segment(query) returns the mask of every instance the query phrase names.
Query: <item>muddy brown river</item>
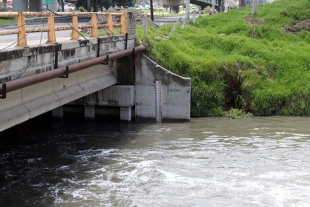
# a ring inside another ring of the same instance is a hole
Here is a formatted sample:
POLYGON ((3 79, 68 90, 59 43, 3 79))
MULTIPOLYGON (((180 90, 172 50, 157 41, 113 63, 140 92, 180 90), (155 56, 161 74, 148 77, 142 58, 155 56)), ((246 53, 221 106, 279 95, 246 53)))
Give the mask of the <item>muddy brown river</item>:
POLYGON ((4 132, 0 133, 0 206, 59 206, 63 207, 92 206, 166 206, 247 207, 251 206, 258 207, 310 206, 310 118, 294 117, 256 117, 241 119, 207 118, 192 118, 190 122, 180 123, 126 123, 99 121, 85 121, 81 119, 66 119, 61 121, 38 118, 4 132))

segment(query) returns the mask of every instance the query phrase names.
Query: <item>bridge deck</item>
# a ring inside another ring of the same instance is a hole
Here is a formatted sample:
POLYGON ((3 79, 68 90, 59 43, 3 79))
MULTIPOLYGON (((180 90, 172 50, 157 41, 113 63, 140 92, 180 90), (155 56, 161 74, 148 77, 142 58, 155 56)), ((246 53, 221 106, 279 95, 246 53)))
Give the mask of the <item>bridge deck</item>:
MULTIPOLYGON (((190 0, 190 3, 193 4, 203 7, 210 6, 212 6, 212 0, 190 0)), ((221 6, 222 6, 222 0, 215 0, 215 5, 216 7, 221 6)))
MULTIPOLYGON (((13 49, 24 48, 22 47, 17 47, 16 38, 16 36, 15 35, 11 35, 11 37, 5 36, 0 36, 0 52, 4 51, 7 49, 13 49)), ((33 39, 32 37, 29 41, 28 39, 28 45, 31 46, 45 45, 47 41, 47 37, 40 38, 40 34, 33 34, 33 39)), ((70 34, 65 37, 59 37, 57 38, 57 42, 61 42, 70 41, 70 34)), ((81 37, 80 39, 82 39, 81 37)))

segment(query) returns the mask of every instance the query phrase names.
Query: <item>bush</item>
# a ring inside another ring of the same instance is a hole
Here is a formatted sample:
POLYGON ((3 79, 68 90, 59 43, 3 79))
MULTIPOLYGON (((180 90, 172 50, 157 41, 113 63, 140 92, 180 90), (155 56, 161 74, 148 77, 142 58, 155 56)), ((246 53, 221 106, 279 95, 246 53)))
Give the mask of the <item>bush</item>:
POLYGON ((86 12, 86 9, 82 6, 80 6, 78 10, 81 12, 86 12))

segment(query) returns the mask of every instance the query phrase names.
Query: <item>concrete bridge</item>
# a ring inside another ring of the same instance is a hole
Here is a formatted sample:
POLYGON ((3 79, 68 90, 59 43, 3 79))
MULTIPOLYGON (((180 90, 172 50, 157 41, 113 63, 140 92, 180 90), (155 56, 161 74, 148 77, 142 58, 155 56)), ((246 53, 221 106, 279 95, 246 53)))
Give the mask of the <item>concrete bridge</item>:
POLYGON ((47 7, 47 3, 46 5, 45 2, 48 2, 48 9, 52 10, 53 11, 57 11, 60 7, 61 9, 61 3, 63 3, 63 0, 47 0, 49 1, 41 0, 12 0, 12 3, 13 11, 17 12, 20 11, 26 11, 37 12, 41 11, 45 9, 46 11, 47 7), (54 3, 51 3, 52 2, 54 3))
POLYGON ((120 120, 127 121, 145 119, 154 121, 169 120, 190 120, 190 79, 181 77, 170 72, 147 57, 144 53, 145 49, 143 45, 135 46, 135 26, 131 13, 123 12, 119 14, 109 13, 89 13, 92 17, 92 22, 88 25, 79 26, 77 20, 80 13, 73 13, 71 27, 55 27, 53 20, 53 15, 64 15, 60 13, 44 13, 48 20, 48 28, 36 28, 28 29, 24 22, 24 15, 38 15, 30 13, 12 13, 1 13, 0 15, 16 15, 18 20, 16 29, 7 31, 0 31, 0 132, 46 112, 52 111, 53 116, 61 118, 65 113, 66 106, 71 105, 83 106, 85 118, 94 119, 102 107, 111 107, 118 108, 120 120), (48 37, 35 41, 27 41, 28 32, 42 33, 46 31, 48 37), (57 32, 70 28, 71 36, 57 38, 57 32), (14 48, 11 42, 4 42, 5 38, 12 37, 12 33, 17 36, 14 48), (90 29, 90 37, 82 37, 79 31, 81 29, 90 29), (107 35, 102 36, 98 35, 100 27, 107 30, 107 35), (106 23, 99 22, 98 14, 106 17, 106 23), (114 28, 119 27, 119 34, 115 34, 114 28))
MULTIPOLYGON (((202 9, 208 6, 212 7, 212 0, 190 0, 190 3, 193 4, 200 6, 201 6, 202 9)), ((186 0, 163 0, 163 4, 169 6, 177 6, 181 5, 186 4, 186 0)), ((214 4, 217 9, 224 5, 224 0, 215 0, 215 4, 214 4)))

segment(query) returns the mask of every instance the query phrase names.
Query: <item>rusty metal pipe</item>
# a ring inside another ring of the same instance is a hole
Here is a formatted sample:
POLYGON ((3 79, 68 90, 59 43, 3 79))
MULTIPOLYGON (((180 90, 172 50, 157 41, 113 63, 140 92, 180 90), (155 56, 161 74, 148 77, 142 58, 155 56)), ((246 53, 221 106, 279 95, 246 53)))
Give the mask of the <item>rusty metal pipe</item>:
MULTIPOLYGON (((107 55, 104 56, 92 59, 79 63, 71 65, 70 65, 69 69, 69 73, 76 72, 80 70, 82 70, 88 67, 94 66, 102 63, 106 61, 107 57, 107 55)), ((133 49, 135 53, 141 52, 146 50, 146 47, 142 45, 139 46, 134 48, 132 48, 109 54, 108 55, 109 60, 112 60, 120 58, 132 54, 133 49)))
MULTIPOLYGON (((15 80, 7 82, 6 83, 6 93, 10 92, 23 88, 33 85, 62 76, 66 74, 66 67, 62 67, 53 70, 34 75, 29 76, 15 80)), ((124 50, 112 53, 107 55, 92 59, 79 63, 73 64, 69 66, 69 74, 72 73, 100 64, 106 61, 108 55, 108 59, 111 60, 117 59, 126 56, 131 55, 133 52, 136 53, 142 52, 146 50, 146 46, 141 45, 134 48, 131 48, 124 50)), ((0 85, 0 95, 2 92, 2 85, 0 85)))

